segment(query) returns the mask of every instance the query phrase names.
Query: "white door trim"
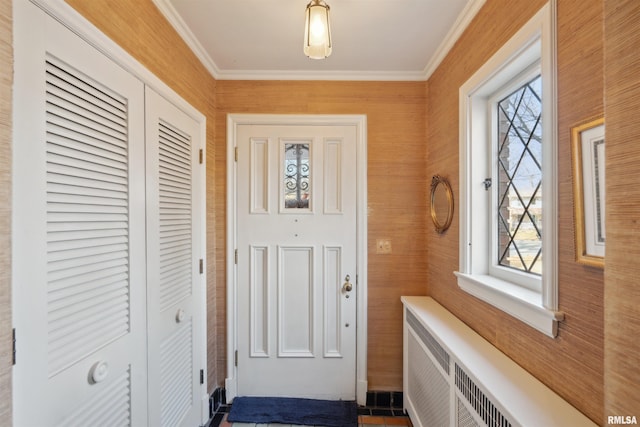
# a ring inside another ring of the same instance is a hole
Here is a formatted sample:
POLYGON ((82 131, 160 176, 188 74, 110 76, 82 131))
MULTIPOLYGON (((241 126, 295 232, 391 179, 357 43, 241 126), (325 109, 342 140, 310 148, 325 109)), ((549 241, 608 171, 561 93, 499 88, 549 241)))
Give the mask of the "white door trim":
MULTIPOLYGON (((43 10, 88 43, 170 102, 196 121, 199 125, 201 146, 195 148, 203 151, 203 161, 200 171, 194 172, 194 179, 197 173, 201 182, 199 198, 201 202, 200 207, 201 230, 206 231, 206 145, 206 116, 195 108, 170 87, 121 47, 102 32, 63 0, 29 0, 43 10)), ((209 398, 207 382, 207 310, 206 303, 207 279, 205 267, 203 273, 199 276, 201 292, 201 326, 200 363, 204 373, 204 381, 201 387, 201 419, 203 425, 209 418, 209 398)), ((200 257, 206 267, 206 235, 204 231, 201 236, 201 252, 200 257)), ((12 301, 12 310, 26 309, 12 301)), ((13 0, 15 2, 24 0, 13 0)))
POLYGON ((367 136, 366 115, 286 115, 264 114, 228 114, 227 119, 227 240, 226 244, 227 272, 227 376, 225 385, 227 398, 230 402, 237 394, 237 369, 235 363, 237 344, 237 267, 235 263, 235 250, 237 246, 237 205, 237 172, 235 154, 237 129, 239 125, 303 125, 318 126, 339 125, 356 125, 357 214, 357 286, 356 377, 356 397, 358 404, 366 405, 367 379, 367 136))

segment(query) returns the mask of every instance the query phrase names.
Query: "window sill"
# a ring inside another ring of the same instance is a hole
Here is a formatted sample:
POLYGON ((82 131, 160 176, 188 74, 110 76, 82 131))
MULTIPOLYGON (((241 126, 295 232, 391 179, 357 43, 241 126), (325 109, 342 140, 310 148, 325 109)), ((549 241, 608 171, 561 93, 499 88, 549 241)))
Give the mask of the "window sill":
POLYGON ((565 318, 563 313, 545 308, 541 302, 541 295, 536 292, 487 275, 476 275, 454 272, 458 279, 458 286, 466 292, 490 304, 552 338, 557 337, 557 323, 565 318))

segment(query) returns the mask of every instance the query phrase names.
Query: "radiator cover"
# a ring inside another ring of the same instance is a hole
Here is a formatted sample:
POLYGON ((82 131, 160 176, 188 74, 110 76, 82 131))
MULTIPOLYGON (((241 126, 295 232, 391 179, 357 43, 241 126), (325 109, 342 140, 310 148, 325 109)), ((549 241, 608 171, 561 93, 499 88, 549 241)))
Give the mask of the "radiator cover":
POLYGON ((404 406, 415 427, 474 427, 479 426, 502 427, 531 426, 566 426, 570 425, 595 426, 593 422, 485 340, 431 298, 425 297, 402 297, 404 307, 404 353, 403 357, 404 389, 404 406))

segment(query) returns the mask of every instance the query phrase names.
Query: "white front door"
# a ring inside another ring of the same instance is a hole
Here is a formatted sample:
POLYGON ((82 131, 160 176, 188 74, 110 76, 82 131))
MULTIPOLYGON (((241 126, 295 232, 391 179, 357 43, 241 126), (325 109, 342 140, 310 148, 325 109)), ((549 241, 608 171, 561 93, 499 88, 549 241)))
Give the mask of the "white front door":
POLYGON ((145 93, 146 116, 147 230, 148 359, 149 371, 149 426, 195 426, 201 423, 201 373, 204 382, 204 367, 200 363, 202 317, 203 313, 199 304, 202 285, 199 261, 204 233, 200 222, 201 196, 199 167, 200 130, 199 123, 147 87, 145 93))
POLYGON ((356 293, 357 244, 356 199, 357 185, 356 162, 356 127, 352 125, 320 126, 286 125, 239 125, 237 131, 237 329, 237 395, 270 396, 288 396, 333 399, 356 399, 356 293))

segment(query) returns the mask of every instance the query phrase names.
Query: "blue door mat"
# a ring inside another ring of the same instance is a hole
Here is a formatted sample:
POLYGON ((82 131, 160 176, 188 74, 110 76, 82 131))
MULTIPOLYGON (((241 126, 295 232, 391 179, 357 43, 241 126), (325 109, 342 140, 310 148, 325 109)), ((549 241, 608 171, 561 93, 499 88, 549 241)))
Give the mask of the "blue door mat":
POLYGON ((341 401, 275 397, 235 397, 232 403, 230 412, 227 419, 233 423, 245 423, 268 424, 273 423, 315 426, 344 427, 357 427, 357 406, 355 401, 341 401))

